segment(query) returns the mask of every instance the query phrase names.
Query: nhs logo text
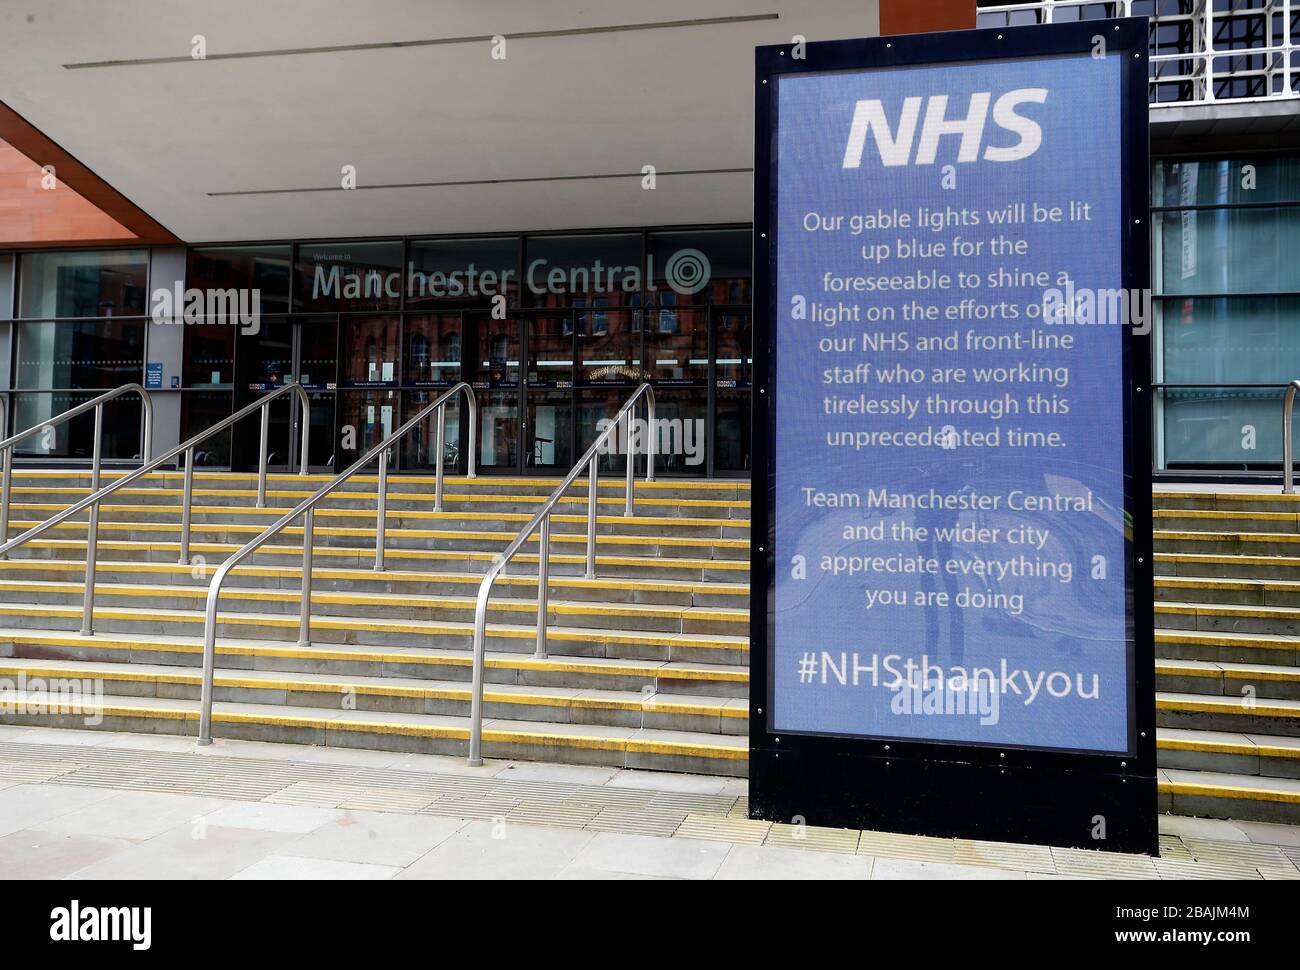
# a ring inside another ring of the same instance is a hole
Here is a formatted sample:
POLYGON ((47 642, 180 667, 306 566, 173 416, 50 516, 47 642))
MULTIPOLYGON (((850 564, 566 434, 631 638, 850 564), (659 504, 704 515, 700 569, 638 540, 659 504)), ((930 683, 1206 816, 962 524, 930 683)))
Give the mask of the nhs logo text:
MULTIPOLYGON (((842 164, 843 169, 860 168, 869 133, 884 166, 931 165, 935 163, 940 141, 945 135, 960 139, 957 160, 961 164, 979 160, 990 110, 994 125, 1018 137, 1014 144, 990 144, 984 147, 983 158, 988 161, 1003 162, 1017 161, 1033 154, 1042 144, 1042 129, 1036 121, 1017 111, 1021 105, 1045 103, 1049 92, 1042 88, 1022 88, 1003 93, 994 102, 991 92, 972 93, 963 116, 957 106, 950 110, 948 95, 906 97, 896 123, 892 123, 879 99, 860 100, 856 103, 842 164), (919 123, 920 139, 915 139, 919 123)), ((1006 137, 991 140, 1006 142, 1006 137)))

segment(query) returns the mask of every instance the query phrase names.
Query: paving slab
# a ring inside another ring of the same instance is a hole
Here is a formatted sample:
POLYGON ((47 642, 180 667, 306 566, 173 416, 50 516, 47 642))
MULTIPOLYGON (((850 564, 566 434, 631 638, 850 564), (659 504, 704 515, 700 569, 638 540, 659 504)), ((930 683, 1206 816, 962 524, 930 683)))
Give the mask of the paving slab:
POLYGON ((223 827, 296 834, 305 834, 342 817, 343 811, 316 807, 258 802, 235 802, 204 817, 206 825, 223 827))
POLYGON ((326 823, 294 842, 286 852, 294 856, 382 866, 406 867, 412 864, 467 824, 464 820, 452 818, 393 814, 374 812, 347 812, 342 817, 326 823))
POLYGON ((188 824, 169 831, 75 872, 69 878, 107 880, 162 879, 174 880, 193 879, 226 879, 280 850, 295 837, 289 833, 243 828, 231 828, 208 825, 201 830, 201 836, 188 824))
POLYGON ((140 841, 151 838, 183 823, 193 823, 202 817, 226 807, 230 802, 220 799, 152 792, 126 791, 110 792, 111 796, 80 809, 49 820, 43 826, 47 831, 68 834, 112 837, 140 841))
POLYGON ((653 876, 696 879, 710 879, 716 875, 732 846, 728 843, 689 839, 665 839, 654 836, 613 833, 599 833, 573 861, 575 867, 653 876))
POLYGON ((117 792, 112 789, 95 788, 72 785, 19 784, 0 792, 0 837, 26 828, 43 827, 52 820, 113 797, 117 792))
POLYGON ((894 858, 880 858, 875 860, 871 878, 877 880, 1024 880, 1027 874, 1022 871, 958 864, 907 860, 894 858))
POLYGON ((25 829, 0 838, 0 872, 5 880, 59 879, 88 866, 134 847, 136 843, 125 839, 31 829, 25 829))
POLYGON ((589 832, 485 821, 474 821, 465 826, 401 872, 396 879, 555 879, 595 836, 589 832))
POLYGON ((736 844, 731 850, 715 875, 718 880, 790 879, 795 880, 863 880, 871 878, 874 861, 872 857, 832 853, 768 845, 760 847, 736 844))
POLYGON ((375 865, 324 859, 295 857, 287 855, 272 855, 255 863, 233 876, 233 880, 388 880, 402 870, 398 867, 375 865))

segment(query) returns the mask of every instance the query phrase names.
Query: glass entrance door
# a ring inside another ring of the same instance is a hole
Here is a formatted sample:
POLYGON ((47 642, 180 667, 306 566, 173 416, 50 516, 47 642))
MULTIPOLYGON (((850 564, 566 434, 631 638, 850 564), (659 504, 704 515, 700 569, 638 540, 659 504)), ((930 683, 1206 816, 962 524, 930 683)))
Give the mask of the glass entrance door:
MULTIPOLYGON (((296 380, 303 384, 311 400, 308 457, 308 471, 330 471, 337 465, 335 448, 338 325, 336 317, 299 317, 263 318, 258 333, 243 338, 241 369, 244 377, 238 407, 245 406, 259 397, 296 380)), ((280 471, 299 471, 302 406, 294 393, 273 401, 270 411, 268 467, 280 471)), ((257 420, 251 417, 236 429, 244 467, 257 468, 260 430, 257 420)))

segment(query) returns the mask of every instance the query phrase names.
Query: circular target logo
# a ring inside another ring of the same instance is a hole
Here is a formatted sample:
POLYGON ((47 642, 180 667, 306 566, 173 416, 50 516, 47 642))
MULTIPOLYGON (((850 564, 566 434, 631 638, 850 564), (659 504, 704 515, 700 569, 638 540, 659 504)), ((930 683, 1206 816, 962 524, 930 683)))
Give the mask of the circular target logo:
POLYGON ((699 292, 708 284, 711 274, 711 265, 706 255, 697 249, 687 248, 676 251, 666 264, 665 271, 667 282, 673 290, 682 295, 692 295, 699 292))

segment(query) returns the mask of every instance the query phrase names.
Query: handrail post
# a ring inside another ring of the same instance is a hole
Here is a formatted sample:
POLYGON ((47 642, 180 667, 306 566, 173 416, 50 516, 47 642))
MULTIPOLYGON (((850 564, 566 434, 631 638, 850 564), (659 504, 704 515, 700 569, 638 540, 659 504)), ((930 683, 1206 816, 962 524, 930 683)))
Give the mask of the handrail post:
POLYGON ((472 479, 476 478, 476 460, 477 454, 476 450, 478 417, 478 406, 476 396, 472 388, 467 385, 464 389, 469 403, 468 438, 469 448, 468 446, 467 478, 472 479))
MULTIPOLYGON (((0 464, 2 468, 3 481, 0 485, 0 546, 8 542, 9 521, 11 498, 13 446, 3 448, 3 454, 0 458, 0 464)), ((0 553, 0 560, 7 559, 7 553, 0 553)))
MULTIPOLYGON (((83 602, 83 613, 80 633, 84 636, 93 636, 93 615, 95 592, 95 576, 97 553, 97 536, 100 508, 99 502, 93 502, 89 510, 83 602)), ((96 405, 94 413, 94 433, 91 494, 97 493, 100 487, 102 450, 103 404, 96 405)))
POLYGON ((547 648, 548 598, 551 514, 547 513, 541 521, 539 539, 536 645, 534 659, 546 659, 548 655, 547 648))
POLYGON ((376 516, 376 545, 374 565, 373 569, 377 572, 383 571, 385 567, 386 498, 387 492, 387 471, 391 449, 383 451, 379 457, 377 511, 376 516))
POLYGON ((435 464, 435 499, 433 511, 439 512, 443 511, 445 417, 446 408, 444 403, 437 411, 435 447, 436 451, 435 464))
POLYGON ((256 508, 264 508, 266 504, 266 486, 269 440, 269 401, 261 406, 261 416, 258 485, 256 508))
MULTIPOLYGON (((310 397, 299 383, 297 390, 301 400, 300 419, 302 423, 300 451, 300 467, 299 476, 308 476, 309 439, 310 427, 310 397)), ((292 445, 292 430, 290 436, 290 445, 292 445)))
POLYGON ((312 573, 314 518, 314 508, 309 508, 304 512, 303 540, 302 579, 298 646, 310 646, 310 625, 312 586, 312 573))
POLYGON ((646 482, 655 482, 654 468, 657 450, 658 436, 656 421, 655 399, 653 386, 647 384, 646 388, 647 400, 647 436, 646 451, 647 467, 646 482))
POLYGON ((626 460, 625 509, 624 516, 631 518, 634 514, 633 505, 634 501, 635 479, 635 443, 633 435, 634 426, 633 421, 633 414, 635 406, 628 408, 625 414, 626 460))
POLYGON ((598 470, 598 454, 592 454, 589 465, 589 487, 587 519, 586 554, 586 579, 596 579, 596 534, 597 512, 598 470))
POLYGON ((182 502, 182 512, 179 565, 189 565, 189 557, 192 511, 194 449, 193 445, 185 452, 185 467, 182 502))
POLYGON ((1284 403, 1283 428, 1283 494, 1294 494, 1293 475, 1293 454, 1292 435, 1294 402, 1297 390, 1300 390, 1300 380, 1290 382, 1287 388, 1284 403))
POLYGON ((483 682, 485 678, 485 647, 487 602, 490 591, 481 589, 476 604, 475 622, 473 639, 469 750, 468 763, 472 768, 482 766, 482 726, 483 682))
MULTIPOLYGON (((8 541, 9 518, 11 497, 12 467, 12 446, 0 449, 0 512, 0 547, 8 541)), ((0 440, 7 438, 9 434, 9 394, 0 394, 0 440)), ((0 560, 7 559, 7 553, 0 553, 0 560)))

